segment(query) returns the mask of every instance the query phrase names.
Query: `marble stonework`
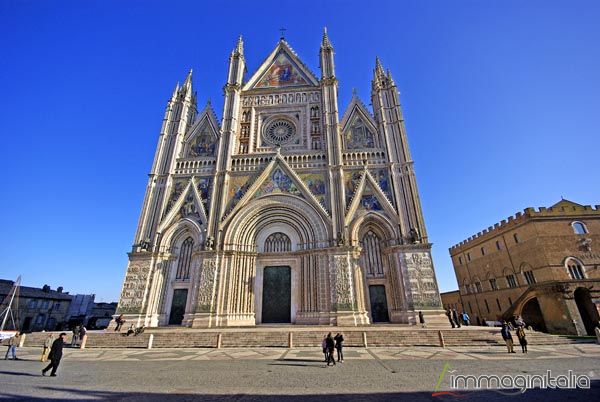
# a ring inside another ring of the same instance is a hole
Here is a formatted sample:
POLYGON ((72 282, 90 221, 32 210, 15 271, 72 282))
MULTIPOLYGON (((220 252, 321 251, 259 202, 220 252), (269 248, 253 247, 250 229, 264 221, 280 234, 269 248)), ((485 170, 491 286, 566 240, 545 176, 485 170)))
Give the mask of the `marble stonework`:
POLYGON ((199 112, 190 72, 182 86, 177 85, 167 106, 117 312, 125 314, 127 320, 151 326, 171 325, 174 317, 182 317, 181 325, 195 327, 261 325, 264 268, 275 266, 291 267, 291 323, 308 324, 358 325, 372 322, 369 286, 383 286, 391 322, 414 323, 420 308, 432 317, 439 313, 441 306, 425 227, 396 84, 377 58, 372 79, 371 112, 355 93, 344 114, 340 119, 333 47, 325 31, 319 53, 320 75, 314 74, 283 38, 251 76, 245 78, 244 44, 240 38, 229 59, 222 120, 218 121, 210 103, 199 112), (186 306, 173 305, 174 294, 187 294, 186 306), (273 239, 283 239, 273 248, 273 239), (396 118, 382 119, 391 112, 396 118))

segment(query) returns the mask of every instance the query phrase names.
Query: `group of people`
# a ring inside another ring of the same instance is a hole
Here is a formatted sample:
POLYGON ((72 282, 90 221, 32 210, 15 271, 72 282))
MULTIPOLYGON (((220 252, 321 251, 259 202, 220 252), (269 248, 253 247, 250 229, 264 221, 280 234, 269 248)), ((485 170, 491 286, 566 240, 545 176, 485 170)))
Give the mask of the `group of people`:
POLYGON ((342 334, 338 333, 333 338, 331 333, 327 333, 329 334, 323 338, 322 344, 323 352, 325 357, 325 361, 328 367, 332 363, 336 366, 336 362, 334 356, 334 349, 338 350, 337 351, 337 362, 344 362, 343 355, 343 343, 344 339, 342 334))
POLYGON ((459 328, 463 325, 470 326, 470 318, 468 314, 464 311, 460 314, 455 309, 451 309, 447 308, 445 313, 453 329, 454 328, 459 328))
MULTIPOLYGON (((51 361, 42 371, 42 375, 46 375, 47 371, 51 371, 50 376, 55 377, 57 369, 62 358, 62 351, 64 344, 64 340, 67 335, 63 331, 55 341, 50 333, 44 342, 42 354, 40 360, 42 362, 51 361)), ((10 338, 7 343, 8 348, 5 357, 7 361, 12 354, 12 360, 20 360, 17 356, 17 348, 20 342, 21 336, 19 332, 18 332, 10 338)))
POLYGON ((87 328, 82 324, 83 325, 75 326, 72 331, 71 347, 75 347, 79 345, 80 346, 83 341, 83 340, 87 333, 87 328))
POLYGON ((507 345, 508 353, 516 353, 514 350, 514 344, 511 332, 511 330, 516 329, 516 334, 522 349, 522 353, 527 353, 527 342, 525 330, 525 323, 521 316, 516 316, 513 318, 514 328, 512 323, 505 321, 502 323, 501 332, 502 337, 506 344, 507 345))

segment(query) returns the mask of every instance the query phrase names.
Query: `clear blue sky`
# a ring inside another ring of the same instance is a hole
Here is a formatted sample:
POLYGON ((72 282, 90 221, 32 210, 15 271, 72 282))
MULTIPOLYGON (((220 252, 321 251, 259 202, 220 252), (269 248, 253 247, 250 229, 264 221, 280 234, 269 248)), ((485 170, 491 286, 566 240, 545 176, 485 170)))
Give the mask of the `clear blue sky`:
POLYGON ((165 105, 175 85, 192 67, 200 108, 209 97, 220 116, 228 56, 239 34, 244 34, 249 75, 275 46, 281 26, 287 28, 286 39, 313 71, 318 72, 318 52, 323 26, 327 26, 335 48, 342 114, 354 88, 368 105, 370 82, 376 54, 393 74, 400 91, 430 239, 434 244, 434 260, 442 292, 457 287, 447 247, 528 206, 549 206, 563 197, 585 204, 600 204, 598 157, 600 139, 600 3, 596 1, 381 1, 243 2, 117 1, 0 1, 0 113, 2 191, 0 199, 0 278, 13 278, 22 273, 24 284, 60 286, 73 293, 97 293, 97 300, 117 301, 133 238, 165 105))

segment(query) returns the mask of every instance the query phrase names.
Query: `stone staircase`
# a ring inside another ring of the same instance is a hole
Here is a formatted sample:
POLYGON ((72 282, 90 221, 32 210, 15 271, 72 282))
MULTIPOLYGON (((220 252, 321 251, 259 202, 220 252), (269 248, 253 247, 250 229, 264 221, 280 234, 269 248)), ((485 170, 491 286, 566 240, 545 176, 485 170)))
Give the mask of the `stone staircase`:
MULTIPOLYGON (((354 327, 303 327, 287 326, 272 328, 255 327, 251 328, 215 328, 206 330, 183 328, 149 328, 142 334, 135 336, 126 336, 122 333, 95 331, 89 331, 85 348, 147 348, 152 337, 151 348, 240 348, 269 347, 287 348, 291 347, 320 347, 323 338, 329 331, 334 335, 338 332, 343 333, 346 347, 392 347, 417 346, 440 347, 441 336, 446 347, 463 346, 503 346, 505 342, 501 339, 499 328, 470 327, 459 329, 446 329, 382 326, 354 327)), ((551 345, 596 342, 592 337, 584 339, 555 335, 532 331, 527 331, 527 338, 530 345, 551 345)), ((24 346, 41 347, 49 333, 37 333, 25 334, 24 346)), ((71 334, 67 334, 66 342, 70 344, 71 334)), ((55 337, 60 332, 52 332, 55 337)), ((516 336, 514 336, 515 343, 518 343, 516 336)))

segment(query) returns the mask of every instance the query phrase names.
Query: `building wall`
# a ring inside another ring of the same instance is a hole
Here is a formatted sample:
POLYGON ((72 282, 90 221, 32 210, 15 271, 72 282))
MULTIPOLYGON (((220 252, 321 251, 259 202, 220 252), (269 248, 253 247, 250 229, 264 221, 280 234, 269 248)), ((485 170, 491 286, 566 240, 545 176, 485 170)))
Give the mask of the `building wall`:
MULTIPOLYGON (((450 252, 463 303, 475 322, 479 319, 499 320, 522 295, 529 289, 531 285, 556 281, 572 281, 579 278, 572 278, 564 263, 568 257, 574 257, 581 262, 586 279, 600 279, 600 254, 594 246, 600 243, 600 209, 584 206, 564 200, 549 208, 542 208, 538 211, 531 208, 487 229, 451 248, 450 252), (586 234, 575 234, 572 222, 582 222, 588 230, 586 234), (526 272, 532 272, 534 281, 528 284, 526 272), (512 275, 515 281, 516 287, 511 287, 507 278, 512 275), (493 289, 490 280, 495 280, 498 290, 493 289)), ((560 307, 548 307, 547 311, 550 321, 556 321, 560 316, 560 307)))

